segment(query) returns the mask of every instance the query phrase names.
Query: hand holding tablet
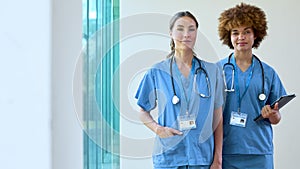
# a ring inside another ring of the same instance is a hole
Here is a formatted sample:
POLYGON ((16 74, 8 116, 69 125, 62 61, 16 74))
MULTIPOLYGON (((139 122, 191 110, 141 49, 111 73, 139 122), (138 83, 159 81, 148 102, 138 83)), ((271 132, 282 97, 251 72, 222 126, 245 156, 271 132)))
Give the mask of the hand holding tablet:
MULTIPOLYGON (((271 105, 272 110, 277 102, 278 104, 278 109, 279 109, 281 108, 294 98, 297 96, 295 94, 291 94, 289 95, 281 96, 280 98, 273 103, 271 105)), ((261 115, 257 116, 254 120, 254 121, 258 121, 263 119, 263 117, 264 116, 261 115)))

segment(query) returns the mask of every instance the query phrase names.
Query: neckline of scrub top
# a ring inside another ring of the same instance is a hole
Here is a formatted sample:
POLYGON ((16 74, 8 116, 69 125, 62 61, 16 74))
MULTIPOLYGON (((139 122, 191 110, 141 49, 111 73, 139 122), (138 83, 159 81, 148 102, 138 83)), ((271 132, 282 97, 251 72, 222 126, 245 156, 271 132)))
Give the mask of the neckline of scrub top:
POLYGON ((187 79, 182 73, 181 73, 176 63, 175 57, 174 60, 174 64, 173 62, 175 69, 175 73, 176 77, 180 79, 180 88, 182 89, 183 93, 183 97, 186 102, 187 106, 187 113, 189 109, 189 104, 192 91, 193 83, 193 77, 195 74, 195 58, 192 59, 192 66, 190 70, 190 72, 187 79), (186 88, 183 81, 188 81, 188 88, 186 91, 186 88))
POLYGON ((241 71, 240 73, 242 72, 238 66, 237 65, 234 57, 231 58, 236 71, 234 75, 234 85, 236 86, 236 90, 238 102, 238 112, 240 112, 241 104, 241 102, 249 87, 250 83, 250 82, 252 78, 254 67, 254 58, 252 55, 252 62, 250 66, 245 72, 248 72, 246 71, 250 70, 250 72, 247 78, 247 79, 244 92, 243 91, 242 95, 240 94, 239 81, 239 71, 241 71))

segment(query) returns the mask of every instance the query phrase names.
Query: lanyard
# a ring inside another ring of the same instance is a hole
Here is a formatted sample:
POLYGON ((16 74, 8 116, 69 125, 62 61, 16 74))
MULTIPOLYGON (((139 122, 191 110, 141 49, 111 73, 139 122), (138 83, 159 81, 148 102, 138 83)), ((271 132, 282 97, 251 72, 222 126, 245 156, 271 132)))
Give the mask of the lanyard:
POLYGON ((243 92, 241 96, 240 93, 239 83, 238 79, 239 79, 238 75, 237 66, 234 58, 233 61, 233 62, 236 72, 234 75, 234 84, 236 87, 237 96, 238 100, 238 112, 240 112, 241 104, 242 99, 246 93, 250 84, 251 79, 253 74, 254 66, 254 60, 252 56, 252 61, 250 69, 251 69, 251 70, 247 78, 246 84, 244 92, 243 92))
POLYGON ((192 67, 190 72, 188 76, 188 84, 189 82, 187 89, 185 86, 182 77, 185 78, 181 73, 176 63, 176 61, 174 57, 175 63, 175 68, 177 77, 179 77, 181 84, 181 86, 183 90, 184 95, 183 95, 187 105, 186 114, 188 115, 189 108, 189 104, 192 90, 193 86, 193 76, 195 76, 195 62, 193 57, 192 63, 192 67))

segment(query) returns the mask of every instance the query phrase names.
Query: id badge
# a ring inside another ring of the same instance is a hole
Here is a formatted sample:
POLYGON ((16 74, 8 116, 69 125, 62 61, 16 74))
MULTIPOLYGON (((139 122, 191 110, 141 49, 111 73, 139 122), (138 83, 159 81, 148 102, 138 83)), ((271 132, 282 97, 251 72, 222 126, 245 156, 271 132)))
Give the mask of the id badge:
POLYGON ((241 127, 245 127, 246 126, 247 118, 247 114, 239 112, 235 112, 233 111, 231 112, 230 125, 232 125, 241 127))
POLYGON ((195 129, 196 127, 196 116, 194 115, 183 115, 185 116, 180 116, 178 117, 179 129, 180 130, 182 131, 185 130, 195 129))

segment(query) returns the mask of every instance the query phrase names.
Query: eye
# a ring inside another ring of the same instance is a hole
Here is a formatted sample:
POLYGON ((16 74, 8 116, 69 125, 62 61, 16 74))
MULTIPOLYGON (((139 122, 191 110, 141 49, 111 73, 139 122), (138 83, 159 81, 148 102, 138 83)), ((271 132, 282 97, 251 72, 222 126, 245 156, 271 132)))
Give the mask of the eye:
POLYGON ((190 32, 197 30, 194 28, 190 28, 189 31, 192 31, 190 32))
POLYGON ((232 32, 231 35, 234 36, 238 36, 239 33, 237 32, 232 32))
POLYGON ((175 30, 179 31, 183 31, 185 29, 181 28, 178 28, 175 30))

